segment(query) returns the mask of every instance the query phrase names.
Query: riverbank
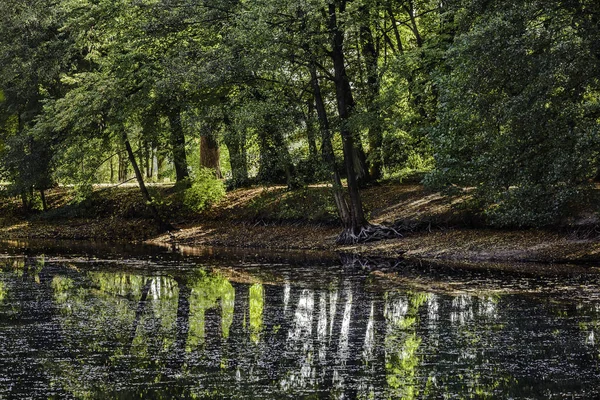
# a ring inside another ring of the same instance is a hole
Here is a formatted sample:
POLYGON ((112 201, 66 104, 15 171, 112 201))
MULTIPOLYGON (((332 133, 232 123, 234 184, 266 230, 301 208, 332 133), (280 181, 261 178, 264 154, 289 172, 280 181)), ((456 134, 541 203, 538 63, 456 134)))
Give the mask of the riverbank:
POLYGON ((488 228, 462 205, 467 198, 446 198, 438 193, 430 192, 417 183, 388 183, 363 190, 365 207, 372 223, 397 226, 402 234, 401 238, 351 246, 337 246, 335 240, 340 231, 327 186, 314 186, 290 192, 279 186, 232 190, 223 201, 203 213, 194 213, 182 207, 170 186, 160 186, 153 188, 160 210, 179 230, 160 235, 145 208, 135 187, 100 188, 84 203, 75 203, 69 190, 62 188, 54 189, 47 194, 49 210, 26 216, 20 211, 18 199, 4 198, 0 203, 0 239, 56 239, 143 242, 154 244, 176 243, 187 246, 215 246, 278 249, 325 250, 388 259, 404 258, 411 261, 428 262, 474 263, 481 266, 514 263, 592 264, 600 261, 600 241, 594 227, 594 218, 588 217, 586 223, 559 230, 498 230, 488 228))

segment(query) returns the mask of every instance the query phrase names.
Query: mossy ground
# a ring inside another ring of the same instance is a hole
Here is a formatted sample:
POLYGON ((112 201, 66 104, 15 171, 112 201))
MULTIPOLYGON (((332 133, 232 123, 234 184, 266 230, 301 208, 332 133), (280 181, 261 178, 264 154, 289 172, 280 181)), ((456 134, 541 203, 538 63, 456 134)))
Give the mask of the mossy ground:
POLYGON ((97 187, 92 196, 80 203, 74 203, 71 191, 66 188, 53 189, 47 193, 49 211, 24 214, 18 198, 0 197, 0 238, 28 238, 75 239, 163 243, 175 241, 185 245, 211 245, 281 249, 334 250, 371 256, 417 260, 487 264, 529 262, 554 263, 594 263, 600 261, 600 241, 594 230, 595 217, 587 215, 590 222, 565 229, 499 230, 487 228, 479 218, 462 205, 469 197, 450 198, 427 190, 420 184, 389 182, 363 190, 362 195, 369 219, 374 223, 401 226, 404 230, 404 237, 359 245, 341 247, 334 244, 340 229, 328 185, 317 185, 292 191, 281 186, 257 187, 233 190, 219 203, 199 214, 184 207, 171 186, 156 186, 151 189, 161 213, 180 230, 166 235, 159 235, 136 187, 97 187))

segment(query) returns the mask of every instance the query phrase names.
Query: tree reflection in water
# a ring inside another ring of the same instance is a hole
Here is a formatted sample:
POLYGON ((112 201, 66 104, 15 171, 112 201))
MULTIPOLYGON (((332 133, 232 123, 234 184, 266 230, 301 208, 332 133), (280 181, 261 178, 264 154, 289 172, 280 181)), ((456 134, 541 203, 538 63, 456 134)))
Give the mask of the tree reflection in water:
POLYGON ((283 275, 270 279, 260 279, 250 273, 227 275, 217 269, 195 269, 184 272, 139 272, 106 268, 90 268, 64 263, 46 263, 40 258, 6 259, 0 271, 0 337, 1 367, 0 397, 155 398, 274 398, 297 397, 320 398, 452 398, 521 397, 563 395, 586 398, 597 394, 600 384, 596 338, 600 309, 599 303, 553 302, 551 297, 459 292, 424 292, 390 287, 382 292, 366 273, 345 270, 326 279, 298 279, 298 271, 283 271, 283 275))

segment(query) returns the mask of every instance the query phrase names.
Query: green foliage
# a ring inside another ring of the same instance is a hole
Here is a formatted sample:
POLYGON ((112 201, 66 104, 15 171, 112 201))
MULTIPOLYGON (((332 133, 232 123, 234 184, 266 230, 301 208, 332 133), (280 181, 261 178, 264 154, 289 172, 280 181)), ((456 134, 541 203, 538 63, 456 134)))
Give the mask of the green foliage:
POLYGON ((191 183, 188 188, 183 191, 183 204, 188 208, 196 212, 202 211, 221 200, 225 195, 225 188, 223 182, 215 178, 214 171, 210 169, 202 168, 197 171, 192 179, 191 183))
POLYGON ((228 280, 221 275, 217 274, 209 274, 202 270, 197 274, 200 276, 194 278, 191 285, 192 291, 190 298, 190 328, 187 346, 190 348, 194 348, 200 344, 206 336, 205 327, 205 314, 208 309, 215 308, 219 308, 222 316, 221 323, 222 334, 224 338, 228 338, 231 324, 233 320, 233 314, 235 290, 228 280))
POLYGON ((517 3, 499 0, 484 6, 476 2, 472 4, 479 17, 472 21, 470 12, 457 19, 464 30, 456 39, 448 54, 449 72, 439 75, 440 96, 439 123, 432 132, 437 168, 428 179, 430 184, 467 186, 476 187, 474 194, 481 202, 483 210, 492 223, 500 225, 541 225, 557 222, 569 209, 569 205, 580 195, 597 172, 600 143, 598 116, 600 110, 598 74, 600 63, 594 56, 587 35, 595 32, 574 29, 571 21, 581 18, 576 11, 559 2, 536 1, 529 3, 517 3))
POLYGON ((584 199, 580 191, 574 188, 564 187, 557 188, 553 192, 542 186, 529 186, 519 188, 515 187, 496 195, 493 199, 494 203, 484 209, 484 213, 492 224, 499 226, 542 226, 565 217, 567 210, 575 208, 574 204, 579 203, 580 208, 584 199))
POLYGON ((249 321, 248 327, 250 331, 250 339, 257 345, 260 339, 260 334, 263 328, 263 314, 265 303, 263 285, 258 283, 251 286, 249 290, 249 321))
POLYGON ((4 282, 0 281, 0 306, 6 297, 7 295, 7 293, 6 285, 4 282))
POLYGON ((91 198, 93 191, 93 185, 88 181, 84 181, 78 183, 74 185, 72 192, 72 204, 78 204, 82 203, 91 198))
MULTIPOLYGON (((30 1, 5 0, 0 6, 0 177, 34 209, 34 192, 51 187, 57 182, 77 185, 79 202, 89 195, 91 183, 131 179, 132 173, 123 154, 125 137, 131 144, 147 181, 173 177, 173 160, 182 161, 181 148, 187 146, 192 173, 198 163, 198 138, 207 130, 224 148, 222 162, 231 187, 260 183, 286 183, 289 189, 332 178, 331 166, 343 172, 341 129, 349 129, 366 154, 364 169, 380 180, 382 171, 393 178, 433 169, 426 182, 435 187, 473 187, 474 201, 491 222, 498 225, 545 225, 573 212, 572 205, 581 201, 600 166, 600 12, 597 0, 512 2, 507 0, 380 2, 260 0, 252 2, 214 1, 208 6, 201 2, 179 2, 86 0, 30 1), (350 111, 346 117, 339 114, 329 7, 336 11, 335 27, 343 32, 343 71, 350 87, 345 95, 350 111), (178 115, 185 138, 174 144, 172 115, 178 115), (331 140, 334 160, 324 162, 322 150, 331 140), (316 111, 316 86, 321 93, 324 117, 316 111)), ((183 196, 184 205, 198 212, 223 196, 222 186, 201 170, 183 196)), ((310 198, 312 211, 292 204, 283 194, 278 203, 280 219, 289 220, 317 213, 328 219, 332 203, 310 198)))

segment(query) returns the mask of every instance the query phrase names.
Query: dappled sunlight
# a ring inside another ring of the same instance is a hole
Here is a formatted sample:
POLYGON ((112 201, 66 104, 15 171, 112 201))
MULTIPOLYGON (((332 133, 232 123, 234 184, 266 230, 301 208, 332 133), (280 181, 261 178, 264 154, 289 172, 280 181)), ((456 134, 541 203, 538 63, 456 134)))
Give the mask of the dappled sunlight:
POLYGON ((286 188, 283 186, 278 187, 274 186, 268 187, 270 188, 261 187, 249 189, 238 189, 228 192, 226 198, 224 199, 214 207, 216 213, 218 209, 226 210, 230 210, 238 208, 242 208, 257 198, 274 190, 282 190, 286 188))
POLYGON ((2 227, 2 231, 7 232, 12 232, 24 229, 30 226, 28 222, 22 222, 24 223, 19 223, 11 225, 4 227, 2 227))
MULTIPOLYGON (((387 198, 387 205, 381 201, 377 202, 369 203, 370 199, 368 193, 365 196, 365 203, 368 208, 372 210, 372 220, 376 223, 392 223, 404 219, 418 219, 425 216, 430 218, 450 212, 452 209, 453 201, 443 196, 439 193, 425 194, 422 186, 418 185, 408 186, 405 190, 400 190, 390 187, 391 191, 386 194, 387 198)), ((455 205, 459 200, 454 200, 455 205)))

